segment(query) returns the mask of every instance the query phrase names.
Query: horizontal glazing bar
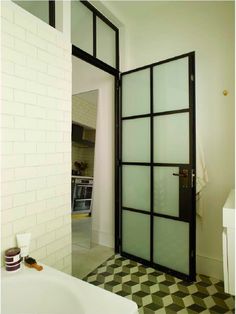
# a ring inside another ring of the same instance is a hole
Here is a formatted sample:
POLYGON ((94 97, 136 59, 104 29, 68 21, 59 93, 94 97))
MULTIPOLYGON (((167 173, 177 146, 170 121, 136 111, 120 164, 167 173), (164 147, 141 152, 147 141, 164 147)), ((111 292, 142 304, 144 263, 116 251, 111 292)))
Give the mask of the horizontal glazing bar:
POLYGON ((150 211, 147 211, 136 209, 126 207, 122 207, 122 210, 125 210, 138 213, 143 214, 150 215, 150 211))
POLYGON ((142 118, 150 117, 155 116, 168 115, 181 113, 190 112, 190 111, 189 107, 188 109, 184 109, 176 110, 161 112, 147 114, 137 115, 122 117, 122 120, 128 120, 142 118))

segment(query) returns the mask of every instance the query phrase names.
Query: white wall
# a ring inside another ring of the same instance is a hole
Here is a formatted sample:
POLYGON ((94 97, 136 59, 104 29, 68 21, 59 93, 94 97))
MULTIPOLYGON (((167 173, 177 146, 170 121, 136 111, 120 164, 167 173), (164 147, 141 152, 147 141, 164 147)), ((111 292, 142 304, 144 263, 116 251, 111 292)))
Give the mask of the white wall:
POLYGON ((202 1, 172 1, 168 2, 162 1, 133 1, 125 2, 105 2, 109 9, 125 24, 125 50, 121 52, 121 57, 125 56, 126 63, 122 70, 127 70, 147 64, 192 51, 196 51, 196 100, 197 130, 201 137, 205 153, 206 163, 209 176, 209 182, 203 193, 204 216, 202 220, 197 219, 197 271, 218 278, 222 278, 222 206, 230 190, 234 185, 234 6, 234 2, 202 1), (222 93, 224 89, 229 90, 229 95, 225 97, 222 93))
POLYGON ((92 90, 98 89, 97 119, 96 132, 95 152, 94 175, 93 213, 92 228, 92 242, 107 246, 114 247, 114 82, 114 78, 110 75, 82 61, 75 57, 72 57, 72 92, 75 94, 92 90))
POLYGON ((1 116, 2 120, 1 137, 2 141, 1 146, 2 169, 1 174, 1 220, 2 254, 5 249, 16 246, 15 234, 25 232, 31 232, 32 238, 30 249, 30 255, 42 262, 61 270, 71 273, 71 217, 70 213, 71 133, 71 45, 59 32, 10 1, 1 3, 2 8, 1 25, 2 66, 1 71, 2 92, 1 99, 1 116))

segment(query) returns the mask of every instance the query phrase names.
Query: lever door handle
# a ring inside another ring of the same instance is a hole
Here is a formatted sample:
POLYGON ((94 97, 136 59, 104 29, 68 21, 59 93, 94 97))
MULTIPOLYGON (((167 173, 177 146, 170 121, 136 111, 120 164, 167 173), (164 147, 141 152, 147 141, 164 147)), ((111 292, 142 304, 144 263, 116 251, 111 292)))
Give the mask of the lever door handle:
POLYGON ((189 176, 185 173, 173 173, 174 176, 185 177, 189 176))

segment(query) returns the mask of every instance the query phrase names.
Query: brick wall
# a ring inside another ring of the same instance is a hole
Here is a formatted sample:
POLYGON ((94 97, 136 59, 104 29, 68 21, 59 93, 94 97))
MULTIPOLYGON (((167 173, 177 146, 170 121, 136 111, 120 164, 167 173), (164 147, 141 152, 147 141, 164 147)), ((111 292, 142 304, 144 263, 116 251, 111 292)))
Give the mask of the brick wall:
POLYGON ((1 23, 2 67, 1 71, 2 79, 2 93, 1 97, 2 107, 2 145, 1 149, 2 167, 1 178, 2 182, 1 213, 2 251, 16 245, 16 233, 31 232, 32 236, 30 251, 31 255, 42 262, 69 273, 71 272, 71 230, 70 197, 71 149, 71 46, 59 32, 10 1, 1 3, 1 23))

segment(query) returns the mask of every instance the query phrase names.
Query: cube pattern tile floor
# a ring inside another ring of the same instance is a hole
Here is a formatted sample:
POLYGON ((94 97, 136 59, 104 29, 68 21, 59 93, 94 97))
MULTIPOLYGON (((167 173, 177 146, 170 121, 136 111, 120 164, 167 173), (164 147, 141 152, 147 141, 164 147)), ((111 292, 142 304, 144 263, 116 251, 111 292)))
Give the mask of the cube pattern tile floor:
POLYGON ((179 313, 179 314, 188 313, 192 314, 199 313, 210 313, 214 314, 221 313, 234 313, 234 297, 224 293, 224 289, 223 282, 203 275, 197 275, 196 282, 192 283, 185 282, 177 278, 128 259, 124 258, 119 255, 114 255, 95 270, 84 278, 85 281, 130 299, 136 302, 139 308, 139 314, 157 314, 166 313, 170 314, 179 313))

